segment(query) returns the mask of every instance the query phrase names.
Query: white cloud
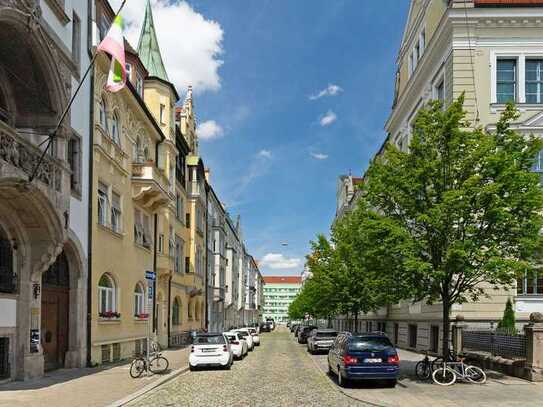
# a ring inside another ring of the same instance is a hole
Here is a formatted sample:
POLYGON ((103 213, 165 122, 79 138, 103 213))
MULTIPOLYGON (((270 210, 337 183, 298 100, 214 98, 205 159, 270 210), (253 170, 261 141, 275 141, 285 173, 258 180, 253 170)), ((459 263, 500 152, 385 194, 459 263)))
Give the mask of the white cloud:
MULTIPOLYGON (((215 91, 221 88, 220 78, 218 70, 223 63, 219 56, 223 53, 223 30, 218 22, 206 19, 203 15, 194 10, 186 1, 174 0, 152 0, 153 17, 160 48, 169 78, 180 92, 184 92, 188 85, 192 85, 196 93, 207 91, 215 91)), ((122 12, 126 24, 125 35, 129 42, 136 48, 137 46, 145 9, 143 0, 128 0, 122 12)), ((120 0, 111 0, 113 7, 116 11, 120 4, 120 0)))
POLYGON ((270 150, 267 150, 263 149, 259 151, 257 155, 259 157, 268 158, 268 159, 272 158, 272 154, 270 150))
POLYGON ((276 270, 279 269, 291 269, 300 267, 302 264, 302 260, 299 258, 289 258, 283 255, 278 253, 268 253, 260 260, 259 265, 261 267, 265 267, 276 270))
POLYGON ((209 120, 199 124, 197 128, 197 134, 200 140, 210 140, 220 138, 224 136, 224 131, 222 127, 214 120, 209 120))
POLYGON ((339 86, 334 84, 329 84, 326 88, 320 91, 316 94, 309 96, 310 101, 311 100, 315 100, 325 96, 334 96, 338 94, 344 90, 339 86))
POLYGON ((329 110, 325 115, 320 118, 320 125, 324 127, 330 125, 336 121, 337 117, 337 116, 333 111, 329 110))
POLYGON ((311 152, 310 155, 314 158, 318 160, 324 160, 328 158, 328 156, 327 154, 319 153, 315 153, 311 152))

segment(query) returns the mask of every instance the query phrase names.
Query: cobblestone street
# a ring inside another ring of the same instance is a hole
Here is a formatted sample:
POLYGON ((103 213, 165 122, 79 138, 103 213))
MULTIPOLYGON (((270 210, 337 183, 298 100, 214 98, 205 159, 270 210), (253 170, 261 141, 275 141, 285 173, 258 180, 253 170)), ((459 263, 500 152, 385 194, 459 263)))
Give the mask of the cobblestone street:
POLYGON ((361 406, 365 405, 342 394, 333 382, 323 373, 319 372, 314 363, 302 346, 297 344, 283 327, 281 330, 261 335, 262 345, 249 354, 244 360, 235 362, 230 371, 222 370, 203 370, 187 373, 156 389, 134 402, 131 406, 204 406, 208 407, 221 406, 361 406))
POLYGON ((355 383, 344 389, 338 387, 334 378, 327 375, 326 355, 311 356, 306 351, 306 346, 297 344, 294 338, 282 327, 276 332, 261 335, 263 344, 242 361, 236 361, 230 371, 220 370, 203 370, 184 374, 136 400, 131 406, 281 406, 419 406, 423 404, 435 406, 539 406, 543 397, 543 385, 532 383, 519 379, 488 372, 489 378, 488 383, 482 386, 459 383, 449 387, 441 387, 429 382, 420 382, 412 377, 414 365, 420 358, 418 354, 401 350, 401 371, 399 384, 393 389, 384 387, 378 382, 355 383))

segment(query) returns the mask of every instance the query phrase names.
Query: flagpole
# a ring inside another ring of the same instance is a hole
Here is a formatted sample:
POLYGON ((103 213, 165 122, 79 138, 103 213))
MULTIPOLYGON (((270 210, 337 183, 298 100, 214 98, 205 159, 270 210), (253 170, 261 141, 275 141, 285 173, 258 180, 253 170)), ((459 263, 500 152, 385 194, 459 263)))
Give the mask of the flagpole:
MULTIPOLYGON (((37 174, 37 172, 42 163, 45 156, 50 147, 51 144, 62 123, 70 110, 73 103, 82 86, 95 63, 98 53, 99 52, 95 52, 88 66, 75 91, 71 97, 69 102, 60 117, 56 125, 54 130, 49 134, 48 138, 48 142, 37 163, 29 177, 28 182, 31 183, 34 179, 37 174)), ((113 20, 118 16, 124 7, 127 0, 123 0, 113 20)))

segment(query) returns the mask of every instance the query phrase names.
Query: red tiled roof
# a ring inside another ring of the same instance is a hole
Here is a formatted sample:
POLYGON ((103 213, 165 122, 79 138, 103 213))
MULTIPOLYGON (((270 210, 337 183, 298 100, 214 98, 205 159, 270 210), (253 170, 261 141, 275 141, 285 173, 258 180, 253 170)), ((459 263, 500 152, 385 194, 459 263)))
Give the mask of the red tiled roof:
POLYGON ((363 178, 361 177, 352 177, 352 180, 354 185, 358 185, 363 183, 363 178))
POLYGON ((301 276, 263 276, 263 279, 266 284, 301 284, 302 282, 301 276))
POLYGON ((520 6, 543 6, 543 0, 474 0, 475 6, 498 6, 496 7, 505 6, 511 7, 520 6))

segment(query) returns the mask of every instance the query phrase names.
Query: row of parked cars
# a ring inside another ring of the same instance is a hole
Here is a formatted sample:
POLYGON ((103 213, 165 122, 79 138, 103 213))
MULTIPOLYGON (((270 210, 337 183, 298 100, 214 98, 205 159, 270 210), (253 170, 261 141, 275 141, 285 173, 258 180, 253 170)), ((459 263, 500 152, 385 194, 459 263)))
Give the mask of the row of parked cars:
POLYGON ((328 373, 337 376, 338 385, 344 387, 352 380, 384 380, 389 387, 395 387, 397 382, 400 361, 398 352, 384 332, 368 332, 364 333, 352 332, 341 332, 331 329, 324 329, 314 325, 294 324, 289 324, 290 330, 300 344, 306 344, 308 352, 313 354, 321 352, 327 353, 328 373))
POLYGON ((220 333, 198 333, 194 336, 189 359, 189 369, 192 371, 201 367, 221 367, 229 370, 235 359, 241 360, 247 356, 249 352, 253 351, 256 346, 260 346, 260 326, 256 326, 239 328, 220 333))

